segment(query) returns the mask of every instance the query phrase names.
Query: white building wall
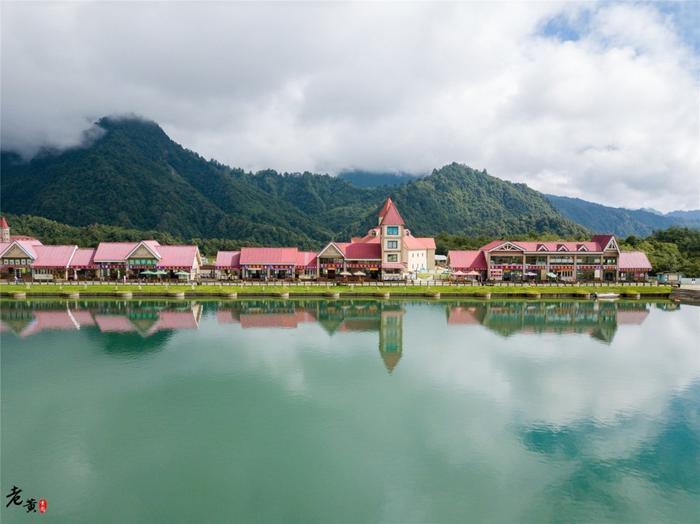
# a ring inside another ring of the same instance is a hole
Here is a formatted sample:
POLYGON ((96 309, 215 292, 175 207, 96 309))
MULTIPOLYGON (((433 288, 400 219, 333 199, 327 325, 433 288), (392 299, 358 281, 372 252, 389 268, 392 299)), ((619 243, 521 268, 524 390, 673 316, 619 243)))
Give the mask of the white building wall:
POLYGON ((423 249, 418 250, 407 250, 407 265, 409 271, 424 271, 428 269, 427 250, 423 249))

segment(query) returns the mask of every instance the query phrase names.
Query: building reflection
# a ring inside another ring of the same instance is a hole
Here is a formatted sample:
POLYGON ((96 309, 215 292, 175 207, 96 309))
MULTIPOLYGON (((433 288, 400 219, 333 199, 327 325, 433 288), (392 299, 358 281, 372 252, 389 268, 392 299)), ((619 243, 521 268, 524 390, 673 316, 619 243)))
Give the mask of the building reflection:
POLYGON ((619 325, 641 325, 650 313, 650 304, 637 301, 549 301, 537 302, 515 301, 474 301, 453 303, 447 306, 447 325, 481 325, 503 336, 509 336, 516 333, 583 333, 608 344, 612 341, 619 325))
POLYGON ((303 301, 279 301, 261 300, 259 301, 243 301, 221 305, 216 313, 217 322, 224 324, 238 323, 243 329, 262 328, 293 329, 304 323, 317 323, 330 335, 347 332, 377 332, 379 336, 378 346, 380 355, 387 369, 391 373, 397 365, 402 355, 403 343, 403 321, 404 309, 401 303, 396 302, 358 301, 351 300, 321 301, 317 300, 303 301))
POLYGON ((73 331, 93 327, 104 333, 136 333, 147 338, 159 332, 186 329, 197 329, 202 313, 202 305, 198 303, 146 302, 76 302, 67 303, 57 302, 20 302, 4 303, 0 309, 0 331, 10 332, 20 337, 27 337, 46 331, 73 331))
MULTIPOLYGON (((366 300, 271 300, 261 299, 215 303, 159 301, 30 301, 26 302, 6 301, 0 303, 0 332, 25 337, 48 331, 74 331, 83 329, 117 336, 111 342, 118 348, 121 334, 134 334, 140 341, 153 336, 149 344, 157 344, 157 333, 167 334, 177 330, 198 329, 205 307, 219 324, 237 324, 243 329, 297 329, 304 325, 317 324, 331 336, 346 333, 377 333, 379 355, 390 374, 399 363, 403 352, 403 322, 406 302, 366 300)), ((643 323, 654 304, 638 301, 506 301, 470 301, 466 300, 431 304, 445 308, 448 325, 480 325, 505 337, 518 333, 576 333, 585 334, 609 344, 620 325, 638 325, 643 323)), ((654 307, 666 310, 680 307, 672 302, 657 302, 654 307)))

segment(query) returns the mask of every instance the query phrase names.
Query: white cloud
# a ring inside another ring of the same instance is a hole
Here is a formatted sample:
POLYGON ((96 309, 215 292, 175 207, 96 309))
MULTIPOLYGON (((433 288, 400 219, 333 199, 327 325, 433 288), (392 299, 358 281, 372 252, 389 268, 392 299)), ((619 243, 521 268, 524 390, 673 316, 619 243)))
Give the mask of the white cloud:
POLYGON ((525 182, 539 190, 632 207, 691 208, 700 206, 698 145, 699 125, 697 58, 692 42, 684 41, 670 16, 650 4, 535 3, 399 4, 348 4, 154 3, 71 4, 4 3, 2 7, 2 145, 30 152, 45 142, 64 147, 77 142, 89 121, 106 114, 133 112, 157 120, 174 139, 204 155, 245 169, 336 171, 350 167, 425 172, 451 161, 464 162, 503 178, 525 182), (550 36, 542 28, 556 16, 567 23, 572 39, 550 36))

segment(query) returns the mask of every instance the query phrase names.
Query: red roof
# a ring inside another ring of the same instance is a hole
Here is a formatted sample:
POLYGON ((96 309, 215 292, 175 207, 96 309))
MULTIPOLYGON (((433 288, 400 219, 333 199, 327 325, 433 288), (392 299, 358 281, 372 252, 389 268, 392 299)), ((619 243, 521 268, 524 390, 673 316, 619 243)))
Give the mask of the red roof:
POLYGON ((215 266, 217 268, 227 268, 240 269, 240 251, 218 251, 215 266))
POLYGON ((633 252, 620 252, 619 261, 619 270, 631 270, 636 269, 646 271, 650 271, 652 267, 645 253, 640 251, 633 252))
POLYGON ((404 222, 396 207, 391 198, 388 198, 385 204, 380 213, 381 223, 382 226, 391 225, 404 225, 404 222))
POLYGON ((127 256, 138 244, 138 242, 100 242, 94 255, 94 262, 121 262, 125 261, 127 256))
POLYGON ((342 252, 346 259, 355 260, 381 260, 381 245, 378 243, 371 243, 362 242, 358 243, 335 243, 342 252))
POLYGON ((450 268, 462 270, 486 270, 487 266, 484 251, 478 250, 473 250, 469 251, 465 250, 452 250, 448 252, 448 261, 450 268))
POLYGON ((298 252, 297 257, 297 266, 304 267, 315 267, 317 262, 317 254, 314 252, 298 252))
POLYGON ((245 247, 241 249, 240 260, 240 265, 278 265, 295 266, 297 262, 298 249, 295 247, 274 248, 268 247, 245 247))
POLYGON ((5 217, 3 216, 4 217, 0 217, 0 228, 9 228, 9 224, 7 222, 5 217))
POLYGON ((92 267, 94 263, 95 248, 78 248, 73 256, 69 266, 71 268, 81 268, 92 267))
POLYGON ((37 255, 35 248, 37 246, 42 246, 41 242, 35 239, 29 240, 14 240, 9 243, 4 243, 0 244, 0 256, 9 248, 14 244, 18 246, 29 255, 32 259, 36 259, 37 255))
POLYGON ((600 235, 595 235, 592 237, 592 241, 597 243, 601 246, 601 250, 605 248, 605 247, 610 241, 614 236, 615 235, 609 234, 598 234, 600 235))
POLYGON ((381 218, 383 218, 387 211, 388 211, 389 207, 393 205, 393 201, 391 197, 387 197, 387 198, 381 209, 378 216, 381 218))
POLYGON ((584 251, 595 252, 601 252, 607 243, 601 245, 595 241, 554 241, 548 242, 509 240, 495 240, 479 248, 484 251, 490 251, 504 244, 508 243, 527 252, 537 252, 541 251, 552 252, 560 251, 563 247, 566 251, 574 252, 581 251, 583 246, 584 251))
POLYGON ((50 246, 38 245, 34 247, 37 256, 31 264, 32 268, 68 268, 72 258, 78 246, 73 245, 66 245, 50 246))
POLYGON ((158 245, 158 251, 161 257, 157 263, 157 267, 166 269, 181 268, 191 268, 195 265, 198 249, 196 245, 186 245, 164 246, 158 245))
POLYGON ((436 247, 434 238, 430 237, 416 237, 409 235, 407 235, 402 238, 407 249, 413 250, 420 249, 435 249, 436 247))

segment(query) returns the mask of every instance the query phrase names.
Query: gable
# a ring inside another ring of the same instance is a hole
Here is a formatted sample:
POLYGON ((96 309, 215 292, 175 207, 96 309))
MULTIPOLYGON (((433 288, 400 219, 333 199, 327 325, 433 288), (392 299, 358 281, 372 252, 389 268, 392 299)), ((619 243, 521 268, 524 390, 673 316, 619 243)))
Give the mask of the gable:
POLYGON ((8 250, 4 253, 2 255, 3 258, 33 258, 17 244, 15 244, 10 246, 8 250))
POLYGON ((604 251, 618 251, 619 253, 619 248, 615 238, 611 237, 607 245, 605 246, 604 251))
POLYGON ((543 244, 539 244, 537 248, 537 251, 544 251, 544 252, 548 251, 547 247, 543 244))
POLYGON ((562 244, 561 244, 557 246, 557 251, 569 251, 566 245, 562 244))
POLYGON ((159 258, 143 243, 140 243, 128 256, 129 259, 136 258, 144 258, 155 259, 159 258))
POLYGON ((522 248, 510 242, 506 242, 504 243, 499 245, 489 250, 490 251, 515 251, 522 252, 523 250, 522 248))
POLYGON ((577 251, 588 251, 588 249, 585 245, 581 244, 577 246, 577 251))
POLYGON ((344 255, 335 244, 331 242, 320 252, 319 251, 318 257, 320 258, 324 257, 329 258, 344 258, 344 255))

